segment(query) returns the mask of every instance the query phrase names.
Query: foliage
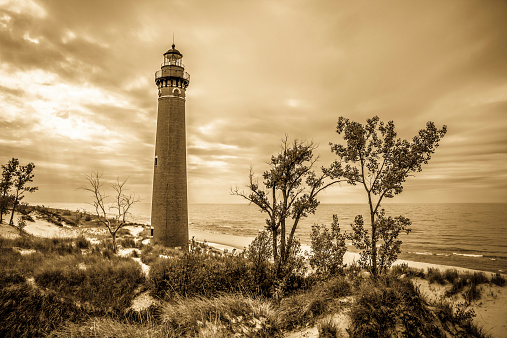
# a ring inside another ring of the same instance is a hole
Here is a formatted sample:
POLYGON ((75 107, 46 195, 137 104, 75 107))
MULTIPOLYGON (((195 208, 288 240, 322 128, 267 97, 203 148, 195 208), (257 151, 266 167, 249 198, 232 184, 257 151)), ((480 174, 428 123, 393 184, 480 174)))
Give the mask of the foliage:
POLYGON ((33 172, 35 165, 31 162, 24 166, 20 165, 18 159, 12 158, 6 165, 2 165, 2 179, 0 182, 0 223, 2 222, 3 214, 7 213, 7 209, 11 207, 11 215, 9 223, 10 225, 14 226, 14 213, 17 207, 25 196, 24 195, 25 191, 31 193, 37 190, 39 188, 27 186, 28 183, 33 182, 34 175, 33 172))
POLYGON ((300 220, 315 212, 318 205, 317 195, 331 185, 338 182, 337 180, 332 181, 328 180, 330 174, 326 172, 317 175, 313 169, 318 158, 314 158, 313 152, 317 147, 311 142, 307 143, 296 140, 291 144, 286 137, 282 142, 280 153, 272 156, 269 162, 269 169, 263 173, 263 189, 259 184, 251 169, 247 186, 249 192, 241 191, 237 188, 230 193, 240 196, 259 207, 261 211, 267 213, 266 226, 267 230, 271 232, 273 258, 280 275, 282 266, 287 262, 294 243, 294 235, 300 220), (292 226, 288 223, 292 218, 292 226))
POLYGON ((119 177, 116 182, 111 184, 110 185, 115 192, 114 198, 114 202, 108 205, 106 201, 107 197, 102 190, 103 184, 101 180, 102 175, 97 172, 93 172, 85 177, 90 185, 82 187, 82 189, 91 192, 94 198, 93 205, 95 208, 98 221, 107 228, 112 237, 113 243, 113 251, 117 253, 116 237, 119 230, 127 224, 127 218, 131 215, 129 211, 133 204, 140 200, 133 194, 126 194, 124 187, 128 179, 126 179, 120 183, 119 177), (112 209, 116 211, 112 214, 108 211, 112 209))
POLYGON ((383 198, 392 198, 403 191, 403 184, 407 177, 422 170, 422 165, 428 163, 440 140, 446 134, 446 125, 439 131, 432 122, 428 122, 425 129, 420 130, 418 134, 410 141, 398 139, 392 121, 384 123, 376 116, 367 120, 365 125, 355 122, 343 117, 339 117, 336 130, 338 134, 343 134, 345 144, 331 144, 331 150, 340 158, 324 171, 332 179, 342 179, 353 185, 359 184, 363 186, 368 197, 370 233, 364 227, 364 221, 360 215, 356 217, 355 221, 352 225, 353 230, 352 239, 354 243, 362 252, 362 261, 374 276, 384 272, 398 256, 401 243, 397 238, 401 231, 409 231, 410 221, 402 216, 385 218, 385 212, 380 208, 383 198), (381 242, 381 247, 377 248, 377 242, 381 242))
POLYGON ((345 245, 345 241, 346 237, 340 233, 340 229, 337 215, 333 215, 333 221, 331 225, 331 231, 326 227, 316 225, 312 227, 312 233, 310 234, 311 242, 311 249, 312 249, 309 261, 312 268, 315 269, 315 273, 325 276, 330 275, 334 275, 343 273, 344 264, 343 263, 343 257, 347 249, 345 245))
POLYGON ((270 261, 272 254, 272 247, 271 245, 272 241, 270 232, 266 231, 261 231, 258 235, 249 245, 245 253, 247 258, 252 264, 250 272, 253 279, 253 285, 256 285, 256 289, 254 293, 266 296, 269 295, 274 282, 274 272, 273 265, 270 261))
POLYGON ((0 183, 0 224, 3 220, 3 215, 7 213, 9 206, 11 206, 13 202, 13 196, 10 192, 14 182, 16 171, 19 166, 19 159, 13 158, 6 164, 1 166, 2 168, 2 177, 0 183))

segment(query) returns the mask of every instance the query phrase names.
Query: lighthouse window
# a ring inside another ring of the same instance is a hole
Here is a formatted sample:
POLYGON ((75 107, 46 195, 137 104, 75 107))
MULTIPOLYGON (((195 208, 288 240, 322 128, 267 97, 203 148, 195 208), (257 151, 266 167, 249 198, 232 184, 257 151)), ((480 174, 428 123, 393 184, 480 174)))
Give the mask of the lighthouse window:
POLYGON ((155 156, 155 160, 154 165, 157 166, 158 162, 158 158, 159 157, 155 156))
POLYGON ((180 89, 176 88, 173 89, 173 94, 180 94, 181 93, 180 89))

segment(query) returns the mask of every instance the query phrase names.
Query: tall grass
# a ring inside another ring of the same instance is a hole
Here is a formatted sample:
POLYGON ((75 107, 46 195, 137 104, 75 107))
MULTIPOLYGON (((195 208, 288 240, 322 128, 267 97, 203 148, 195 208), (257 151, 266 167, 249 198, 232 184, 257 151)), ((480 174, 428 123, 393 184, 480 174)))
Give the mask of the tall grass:
POLYGON ((251 336, 255 332, 261 336, 271 336, 258 333, 262 330, 267 335, 266 328, 270 325, 261 325, 270 321, 275 315, 273 308, 268 302, 244 296, 240 294, 224 294, 214 298, 195 297, 189 298, 179 297, 162 309, 161 320, 163 325, 167 327, 167 331, 172 331, 175 336, 196 336, 201 333, 204 337, 206 332, 214 332, 215 336, 234 336, 234 334, 238 334, 242 336, 251 336))
POLYGON ((307 291, 287 297, 281 300, 276 310, 277 314, 274 323, 277 328, 285 330, 290 330, 304 325, 309 322, 313 321, 318 317, 326 313, 331 313, 337 310, 338 306, 335 301, 340 298, 352 294, 352 288, 349 282, 342 275, 317 284, 311 289, 307 291))
POLYGON ((76 321, 80 320, 86 316, 84 311, 74 304, 74 302, 63 296, 52 291, 42 291, 24 282, 0 288, 0 337, 40 337, 45 336, 50 332, 55 329, 66 320, 76 321))
POLYGON ((43 253, 56 253, 62 255, 77 253, 81 253, 81 249, 84 249, 88 247, 87 240, 81 236, 77 238, 41 238, 30 236, 23 236, 16 238, 6 238, 0 237, 0 247, 7 248, 18 247, 24 249, 33 249, 43 253))
POLYGON ((144 276, 138 263, 128 258, 114 257, 110 259, 104 259, 97 255, 61 257, 45 264, 35 272, 35 281, 39 286, 50 289, 73 298, 80 303, 96 311, 120 313, 128 308, 134 296, 134 291, 144 280, 144 276))

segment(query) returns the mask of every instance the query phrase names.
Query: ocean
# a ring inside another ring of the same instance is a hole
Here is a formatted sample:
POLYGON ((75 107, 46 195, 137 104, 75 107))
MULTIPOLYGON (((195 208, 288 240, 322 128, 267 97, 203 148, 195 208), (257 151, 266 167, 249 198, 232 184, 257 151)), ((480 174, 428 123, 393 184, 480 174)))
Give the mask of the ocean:
MULTIPOLYGON (((507 204, 467 204, 449 203, 447 204, 384 204, 386 214, 393 216, 402 215, 412 220, 412 231, 407 235, 403 233, 400 237, 403 242, 399 258, 409 260, 462 267, 480 270, 505 273, 507 269, 507 204)), ((189 228, 219 233, 253 237, 264 228, 266 215, 260 212, 256 206, 244 204, 190 204, 189 209, 189 228)), ((356 215, 362 214, 366 222, 368 218, 368 206, 363 204, 320 204, 316 213, 301 221, 295 234, 303 244, 309 245, 312 224, 320 224, 331 225, 333 213, 338 215, 342 231, 350 231, 350 225, 356 215)), ((150 222, 150 203, 137 203, 133 209, 132 221, 145 224, 150 222)), ((81 209, 93 212, 93 207, 88 204, 48 203, 47 206, 72 210, 81 209)), ((349 250, 356 252, 355 248, 349 245, 349 250)))

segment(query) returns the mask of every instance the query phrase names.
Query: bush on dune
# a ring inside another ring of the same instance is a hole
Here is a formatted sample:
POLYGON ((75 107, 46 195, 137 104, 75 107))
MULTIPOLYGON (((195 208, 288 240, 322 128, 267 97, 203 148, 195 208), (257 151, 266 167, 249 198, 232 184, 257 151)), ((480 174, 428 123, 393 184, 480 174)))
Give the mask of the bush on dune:
POLYGON ((468 310, 465 303, 459 304, 454 308, 452 304, 445 302, 440 302, 428 304, 420 294, 418 290, 409 279, 398 279, 394 276, 386 276, 376 282, 367 281, 361 287, 356 303, 351 310, 351 318, 352 322, 349 331, 351 337, 386 337, 397 336, 420 337, 462 336, 471 337, 484 337, 484 333, 472 323, 472 319, 475 315, 472 310, 468 310))
POLYGON ((121 312, 128 308, 134 296, 134 291, 144 280, 144 276, 138 263, 127 258, 115 257, 109 260, 94 255, 82 257, 71 256, 66 259, 61 259, 58 263, 50 262, 39 269, 35 275, 35 282, 41 286, 71 297, 83 304, 90 304, 92 309, 105 312, 121 312))
POLYGON ((85 313, 70 300, 52 291, 42 291, 33 287, 27 283, 23 282, 18 284, 5 287, 0 289, 0 324, 0 337, 40 337, 45 336, 66 320, 77 321, 84 317, 85 313))
POLYGON ((249 277, 249 268, 248 263, 244 258, 230 255, 223 255, 215 256, 198 253, 189 253, 180 258, 165 258, 154 261, 150 270, 149 286, 153 294, 159 297, 169 300, 178 295, 183 296, 199 296, 210 297, 215 296, 222 292, 235 292, 244 291, 249 292, 255 288, 249 277))
POLYGON ((412 336, 440 336, 440 330, 433 323, 433 317, 430 311, 426 308, 423 300, 416 289, 410 281, 405 279, 399 281, 396 277, 386 276, 375 283, 371 281, 366 281, 362 286, 355 305, 351 308, 351 318, 352 322, 349 333, 351 337, 389 337, 397 335, 397 330, 405 335, 412 336))

